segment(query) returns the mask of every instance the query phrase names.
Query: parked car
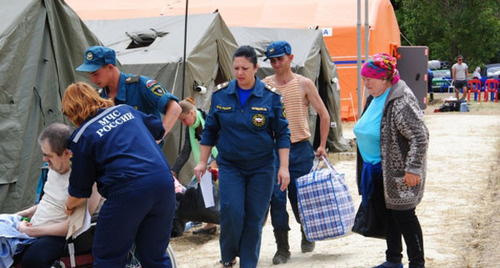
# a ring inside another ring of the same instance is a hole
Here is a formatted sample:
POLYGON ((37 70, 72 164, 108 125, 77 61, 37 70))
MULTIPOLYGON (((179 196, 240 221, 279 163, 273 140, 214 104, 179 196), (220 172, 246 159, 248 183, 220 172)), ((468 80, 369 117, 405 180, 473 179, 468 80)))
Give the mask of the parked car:
POLYGON ((451 75, 451 73, 449 69, 440 69, 436 70, 432 70, 433 73, 432 86, 434 92, 441 92, 441 88, 443 88, 442 92, 447 92, 452 80, 451 75))
POLYGON ((482 75, 489 79, 490 78, 496 78, 496 79, 500 78, 500 63, 497 63, 493 64, 487 64, 484 69, 482 75))

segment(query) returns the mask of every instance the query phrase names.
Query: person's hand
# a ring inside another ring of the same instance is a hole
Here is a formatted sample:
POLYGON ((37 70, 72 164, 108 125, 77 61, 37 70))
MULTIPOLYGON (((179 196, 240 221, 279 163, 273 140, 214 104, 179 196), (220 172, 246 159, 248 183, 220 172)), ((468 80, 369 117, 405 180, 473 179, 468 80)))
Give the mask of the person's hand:
POLYGON ((319 146, 317 149, 315 156, 317 157, 324 156, 326 159, 327 155, 326 150, 324 147, 319 146))
POLYGON ((407 172, 406 171, 405 176, 403 182, 405 182, 408 186, 412 187, 420 184, 420 177, 419 175, 407 172))
POLYGON ((290 177, 288 168, 280 166, 277 176, 278 184, 280 184, 280 190, 283 191, 286 189, 290 181, 290 177))
POLYGON ((196 179, 199 183, 201 179, 201 176, 205 173, 207 168, 207 164, 200 161, 195 167, 194 170, 194 174, 196 178, 196 179))
POLYGON ((65 203, 64 208, 64 213, 69 216, 71 216, 75 209, 76 208, 69 209, 65 203))
POLYGON ((218 168, 216 160, 213 160, 210 164, 208 168, 209 170, 212 169, 216 169, 218 168))
POLYGON ((33 224, 27 221, 25 221, 23 220, 18 223, 18 227, 17 228, 20 232, 28 234, 29 230, 28 230, 32 225, 33 224))

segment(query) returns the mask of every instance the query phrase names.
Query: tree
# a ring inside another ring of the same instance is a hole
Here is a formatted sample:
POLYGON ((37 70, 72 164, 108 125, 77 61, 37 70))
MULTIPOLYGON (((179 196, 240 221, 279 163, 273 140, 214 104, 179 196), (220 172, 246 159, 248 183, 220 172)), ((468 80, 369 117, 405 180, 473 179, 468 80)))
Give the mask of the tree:
POLYGON ((396 14, 401 32, 412 45, 421 45, 428 46, 430 52, 429 59, 435 59, 446 60, 453 63, 457 55, 462 54, 469 66, 478 66, 497 61, 500 53, 500 1, 494 0, 392 0, 393 6, 398 8, 396 14))

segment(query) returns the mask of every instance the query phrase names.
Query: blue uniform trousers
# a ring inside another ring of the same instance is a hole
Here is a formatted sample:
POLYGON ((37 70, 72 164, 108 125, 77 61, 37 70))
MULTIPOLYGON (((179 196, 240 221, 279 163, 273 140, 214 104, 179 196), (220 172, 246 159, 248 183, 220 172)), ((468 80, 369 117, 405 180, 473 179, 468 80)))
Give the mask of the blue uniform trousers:
POLYGON ((273 161, 269 161, 269 164, 251 168, 241 167, 237 167, 230 165, 220 165, 219 169, 220 213, 220 244, 222 259, 223 262, 228 262, 233 260, 236 256, 240 256, 240 267, 256 267, 259 258, 262 229, 266 213, 268 208, 273 188, 275 176, 275 169, 273 161))
POLYGON ((175 207, 174 184, 170 172, 161 172, 159 173, 142 177, 126 183, 127 191, 116 194, 110 194, 99 212, 93 245, 94 267, 124 267, 127 253, 135 241, 137 256, 143 267, 172 267, 166 251, 170 237, 175 207))
MULTIPOLYGON (((297 200, 296 179, 310 172, 313 165, 314 157, 314 152, 311 143, 308 141, 300 141, 302 142, 292 143, 291 145, 289 157, 289 164, 290 182, 288 186, 288 195, 296 221, 300 224, 300 219, 297 200)), ((271 206, 270 210, 272 223, 274 230, 290 230, 289 223, 289 216, 286 207, 287 202, 286 197, 286 191, 281 191, 278 183, 275 184, 271 201, 271 206)), ((279 158, 276 156, 276 167, 279 167, 279 158)))

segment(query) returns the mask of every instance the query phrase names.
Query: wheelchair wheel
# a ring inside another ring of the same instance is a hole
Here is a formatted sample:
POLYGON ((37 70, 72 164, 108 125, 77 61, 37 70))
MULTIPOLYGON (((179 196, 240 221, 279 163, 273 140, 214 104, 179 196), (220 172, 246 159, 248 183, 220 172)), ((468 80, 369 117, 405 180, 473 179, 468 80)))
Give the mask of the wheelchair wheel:
POLYGON ((166 251, 167 251, 167 255, 168 255, 171 261, 172 268, 176 268, 177 266, 177 264, 174 251, 172 247, 171 248, 171 244, 169 244, 166 251))
MULTIPOLYGON (((131 249, 129 253, 129 256, 127 260, 126 268, 137 268, 142 267, 140 262, 135 255, 135 244, 131 249)), ((175 254, 170 244, 169 244, 166 250, 167 255, 168 255, 171 262, 171 267, 173 268, 177 268, 177 263, 175 258, 175 254)))

